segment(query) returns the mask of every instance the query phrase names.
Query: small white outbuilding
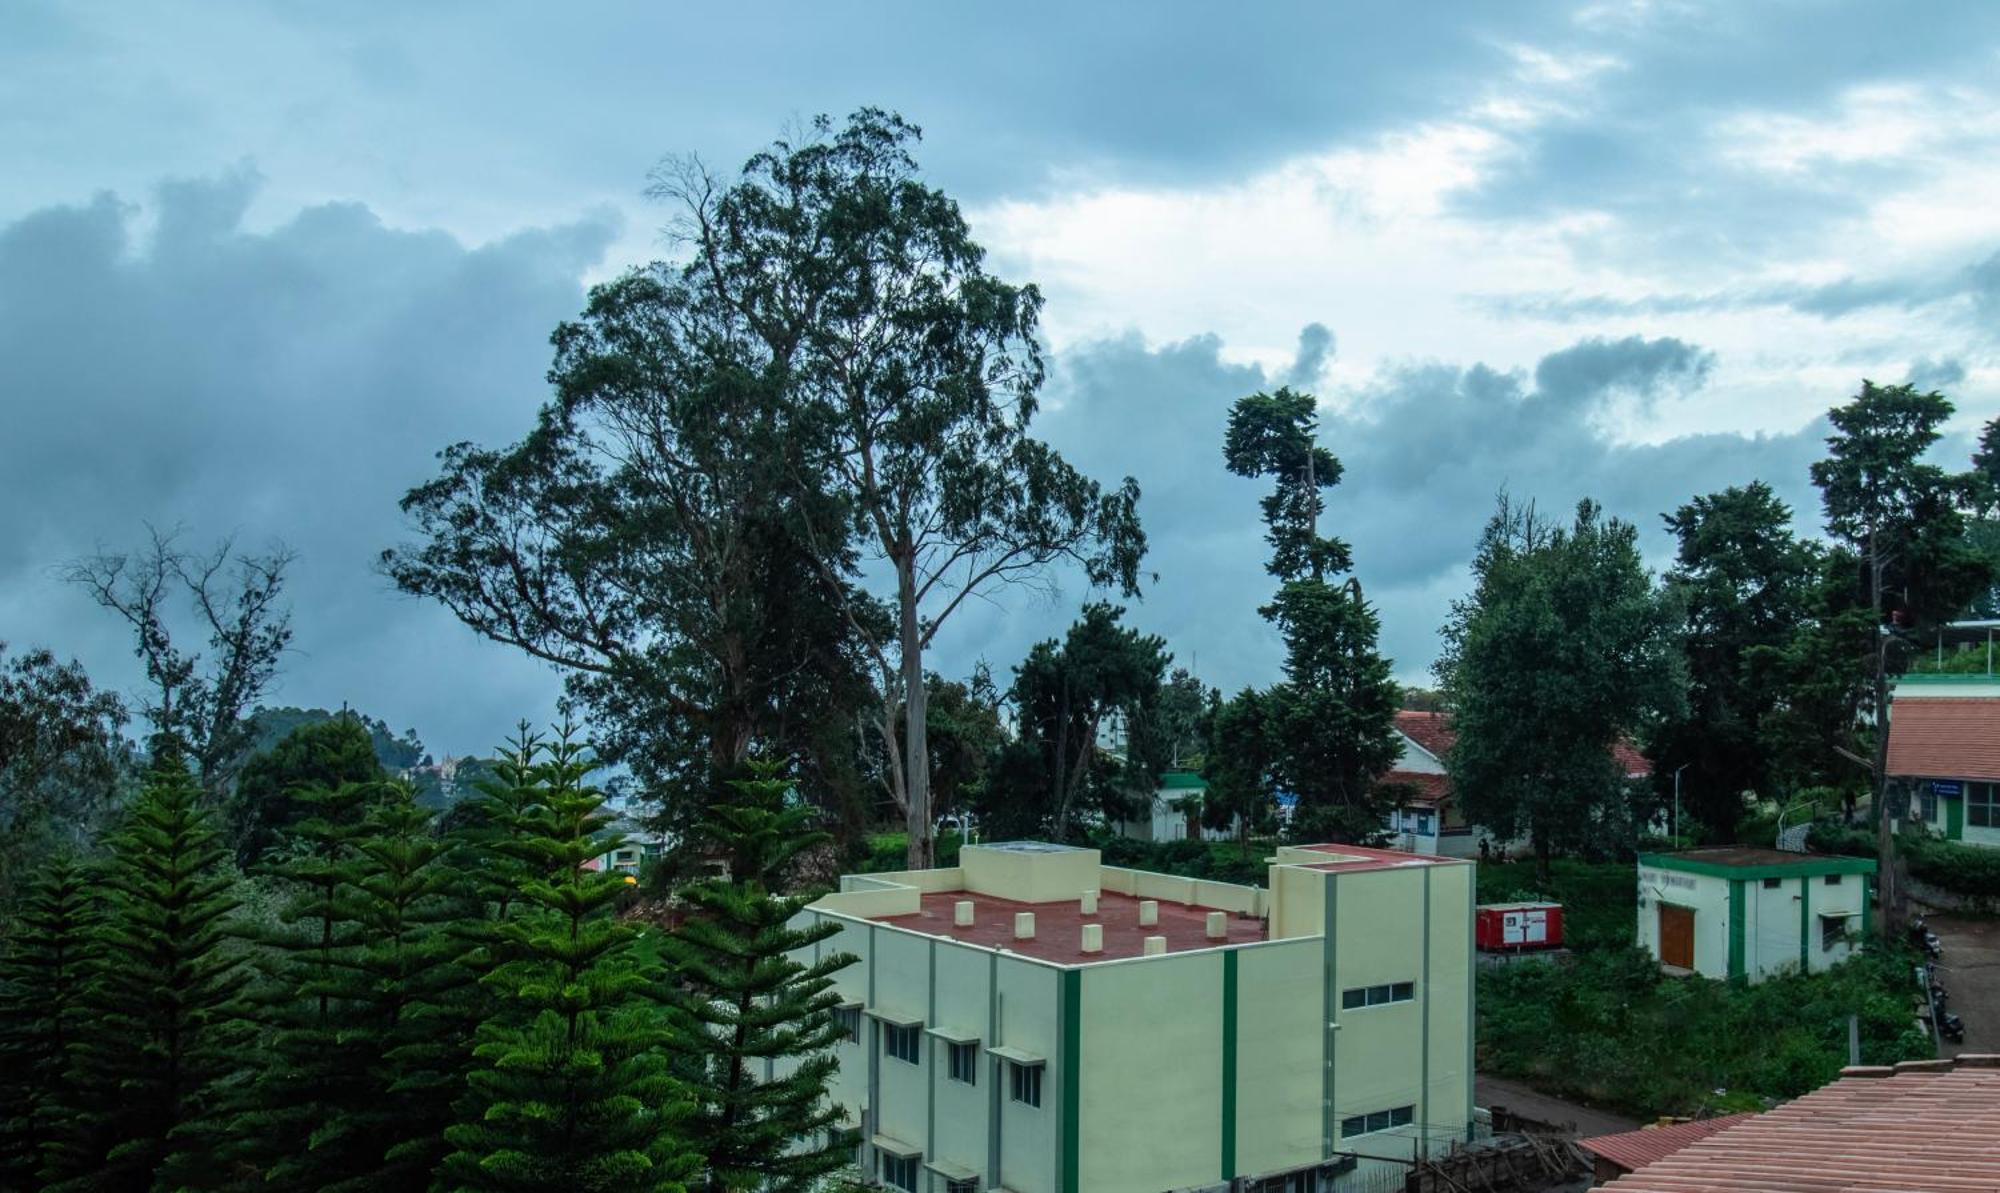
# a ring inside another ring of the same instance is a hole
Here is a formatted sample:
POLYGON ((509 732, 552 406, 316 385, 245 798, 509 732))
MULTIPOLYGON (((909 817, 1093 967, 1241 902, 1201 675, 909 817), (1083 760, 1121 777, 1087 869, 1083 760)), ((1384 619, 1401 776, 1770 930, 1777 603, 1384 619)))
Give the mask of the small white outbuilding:
POLYGON ((1739 847, 1722 847, 1638 856, 1637 942, 1671 972, 1696 973, 1712 978, 1756 981, 1786 969, 1820 972, 1847 958, 1869 931, 1874 863, 1873 859, 1739 847))

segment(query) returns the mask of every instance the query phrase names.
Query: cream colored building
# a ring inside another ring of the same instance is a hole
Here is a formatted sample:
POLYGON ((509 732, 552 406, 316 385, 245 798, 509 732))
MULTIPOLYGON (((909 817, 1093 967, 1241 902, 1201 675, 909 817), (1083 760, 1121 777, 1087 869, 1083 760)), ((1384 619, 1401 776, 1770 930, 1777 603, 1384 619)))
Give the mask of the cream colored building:
POLYGON ((1638 856, 1637 943, 1670 971, 1754 982, 1781 970, 1819 972, 1848 958, 1868 934, 1874 859, 1795 853, 1744 847, 1722 847, 1638 856))
POLYGON ((1473 866, 1464 862, 1341 845, 1280 848, 1262 889, 1103 866, 1096 850, 1022 842, 966 847, 953 868, 851 877, 801 915, 838 923, 841 933, 818 947, 859 956, 838 978, 850 1040, 842 1045, 835 1094, 857 1132, 862 1172, 885 1187, 940 1193, 1147 1193, 1230 1188, 1278 1191, 1334 1189, 1395 1159, 1442 1150, 1471 1131, 1473 866))

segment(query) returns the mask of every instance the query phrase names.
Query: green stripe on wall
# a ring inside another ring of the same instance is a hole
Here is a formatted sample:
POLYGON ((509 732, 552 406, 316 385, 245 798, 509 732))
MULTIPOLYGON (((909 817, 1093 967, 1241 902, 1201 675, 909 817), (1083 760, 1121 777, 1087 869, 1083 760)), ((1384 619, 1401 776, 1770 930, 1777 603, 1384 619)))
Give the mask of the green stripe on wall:
POLYGON ((1810 972, 1809 942, 1812 937, 1809 930, 1810 918, 1810 893, 1811 885, 1809 879, 1803 877, 1799 880, 1800 886, 1800 934, 1799 957, 1801 973, 1810 972))
POLYGON ((1237 1034, 1238 1014, 1238 952, 1234 949, 1223 952, 1222 1024, 1221 1180, 1229 1181, 1236 1176, 1238 1048, 1237 1034))
POLYGON ((1734 880, 1729 883, 1728 899, 1729 915, 1728 973, 1729 979, 1740 979, 1746 977, 1745 954, 1745 917, 1744 880, 1734 880))
POLYGON ((1062 972, 1062 1035, 1061 1046, 1063 1114, 1062 1130, 1062 1193, 1081 1193, 1080 1174, 1080 1022, 1082 970, 1072 967, 1062 972))

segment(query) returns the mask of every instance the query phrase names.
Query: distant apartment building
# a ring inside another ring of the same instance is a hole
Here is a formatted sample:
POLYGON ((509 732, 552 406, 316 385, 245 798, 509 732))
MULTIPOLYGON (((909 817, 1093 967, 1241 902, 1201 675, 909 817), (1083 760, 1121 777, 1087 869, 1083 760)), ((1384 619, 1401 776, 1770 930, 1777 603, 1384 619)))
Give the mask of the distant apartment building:
POLYGON ((1163 1193, 1168 1190, 1327 1191, 1447 1148, 1472 1130, 1472 865, 1342 844, 1279 848, 1264 889, 1103 866, 1097 850, 1019 842, 966 847, 954 868, 850 877, 801 915, 838 924, 841 932, 817 947, 860 957, 837 978, 846 1033, 834 1095, 854 1133, 860 1170, 875 1184, 912 1193, 1163 1193))

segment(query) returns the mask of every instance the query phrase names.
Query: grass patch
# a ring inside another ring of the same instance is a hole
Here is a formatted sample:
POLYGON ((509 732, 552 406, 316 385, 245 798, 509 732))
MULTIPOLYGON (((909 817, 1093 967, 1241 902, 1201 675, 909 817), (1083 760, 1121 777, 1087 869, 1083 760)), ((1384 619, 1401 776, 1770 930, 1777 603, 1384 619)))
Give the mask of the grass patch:
POLYGON ((1635 950, 1600 949, 1565 963, 1523 963, 1479 972, 1477 1023, 1479 1071, 1525 1081, 1544 1092, 1641 1117, 1760 1108, 1765 1100, 1794 1098, 1834 1079, 1847 1059, 1847 1017, 1859 1015, 1863 1063, 1882 1064, 1934 1055, 1929 1038, 1913 1021, 1911 959, 1900 952, 1865 954, 1823 974, 1782 974, 1752 987, 1696 978, 1666 978, 1651 958, 1635 950))

